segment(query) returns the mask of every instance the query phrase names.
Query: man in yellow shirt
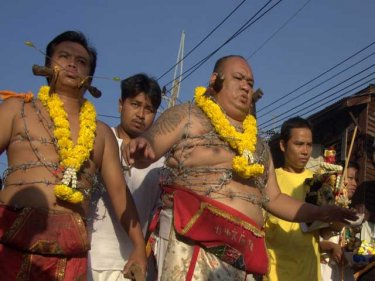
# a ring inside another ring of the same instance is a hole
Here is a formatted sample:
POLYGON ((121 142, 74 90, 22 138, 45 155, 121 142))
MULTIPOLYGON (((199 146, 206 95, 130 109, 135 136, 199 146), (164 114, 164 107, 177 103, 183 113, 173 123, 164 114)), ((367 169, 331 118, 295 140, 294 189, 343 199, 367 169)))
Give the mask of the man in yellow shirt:
MULTIPOLYGON (((306 280, 310 281, 321 280, 318 241, 318 232, 306 233, 302 232, 300 224, 295 222, 289 222, 269 215, 266 225, 266 241, 269 252, 270 264, 270 270, 268 277, 270 281, 281 280, 296 280, 301 281, 306 280)), ((310 123, 306 120, 300 117, 294 117, 284 122, 281 129, 280 148, 284 157, 284 162, 283 167, 275 170, 278 183, 282 192, 298 200, 304 201, 307 190, 303 184, 306 178, 311 178, 314 172, 304 169, 311 155, 312 149, 312 129, 310 123)))

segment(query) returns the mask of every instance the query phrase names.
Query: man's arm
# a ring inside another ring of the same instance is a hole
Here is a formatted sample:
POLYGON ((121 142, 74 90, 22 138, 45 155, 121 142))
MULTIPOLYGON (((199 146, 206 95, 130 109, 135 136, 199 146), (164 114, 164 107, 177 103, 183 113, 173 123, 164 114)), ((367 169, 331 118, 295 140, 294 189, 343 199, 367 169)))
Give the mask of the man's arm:
POLYGON ((0 154, 2 154, 7 148, 10 142, 12 136, 13 128, 13 119, 17 112, 20 112, 20 108, 21 100, 16 98, 11 98, 0 103, 0 120, 2 120, 0 123, 0 154))
POLYGON ((128 234, 134 246, 134 250, 130 257, 126 266, 124 272, 128 271, 130 266, 134 263, 138 263, 143 273, 146 273, 146 262, 145 243, 138 217, 138 214, 132 197, 124 179, 118 154, 118 146, 115 138, 109 127, 99 122, 98 123, 98 134, 104 135, 104 146, 102 162, 100 171, 110 199, 118 219, 120 220, 122 226, 128 234))
POLYGON ((175 144, 180 140, 184 133, 184 129, 186 128, 188 117, 189 104, 183 104, 172 107, 161 114, 161 115, 149 129, 141 136, 130 141, 128 145, 123 147, 125 156, 128 163, 138 168, 144 168, 156 161, 161 157, 175 144))
POLYGON ((297 200, 285 194, 281 193, 277 182, 272 159, 270 159, 269 172, 269 177, 266 189, 266 193, 270 200, 268 204, 265 206, 271 213, 280 218, 288 221, 303 222, 312 222, 318 220, 326 222, 331 222, 335 221, 342 222, 348 222, 345 220, 355 220, 357 217, 355 213, 351 210, 329 205, 325 206, 318 206, 297 200))
POLYGON ((319 249, 321 253, 325 253, 329 254, 330 258, 331 258, 336 261, 335 262, 339 264, 341 260, 343 254, 343 250, 340 245, 331 241, 325 240, 323 240, 319 242, 319 249))

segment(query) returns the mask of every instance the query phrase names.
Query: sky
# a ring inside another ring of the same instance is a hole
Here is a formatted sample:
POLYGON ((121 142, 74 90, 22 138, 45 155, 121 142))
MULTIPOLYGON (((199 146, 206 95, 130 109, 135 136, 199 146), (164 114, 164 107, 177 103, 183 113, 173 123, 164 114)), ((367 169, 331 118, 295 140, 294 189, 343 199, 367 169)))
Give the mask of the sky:
MULTIPOLYGON (((114 77, 125 78, 136 73, 143 72, 158 79, 160 85, 170 90, 182 32, 185 31, 185 54, 194 49, 184 60, 183 71, 187 70, 217 50, 210 58, 190 75, 184 74, 180 90, 179 103, 192 100, 194 88, 200 85, 206 86, 216 60, 224 55, 237 54, 247 58, 255 76, 255 88, 261 88, 264 94, 257 105, 259 130, 277 129, 282 120, 292 114, 306 116, 312 112, 323 109, 331 101, 356 92, 370 83, 375 83, 374 67, 375 37, 375 0, 369 0, 200 0, 143 0, 133 1, 113 0, 109 1, 89 0, 41 1, 13 0, 0 3, 0 36, 1 40, 0 65, 0 88, 22 92, 32 91, 36 93, 46 79, 32 75, 32 64, 43 65, 45 45, 57 35, 67 30, 79 30, 85 33, 98 52, 98 61, 93 85, 102 90, 103 96, 97 100, 86 94, 95 105, 100 119, 114 127, 119 121, 117 107, 120 91, 120 83, 110 79, 114 77), (237 36, 225 44, 247 21, 250 25, 237 36), (24 41, 32 41, 36 48, 25 46, 24 41), (339 64, 331 72, 326 71, 339 64), (170 68, 173 70, 160 77, 170 68), (196 47, 211 32, 210 36, 196 47), (323 98, 332 94, 333 98, 323 98), (233 11, 232 15, 221 23, 233 11)), ((0 172, 6 167, 5 152, 0 159, 0 172)), ((162 103, 165 110, 167 100, 162 103)))

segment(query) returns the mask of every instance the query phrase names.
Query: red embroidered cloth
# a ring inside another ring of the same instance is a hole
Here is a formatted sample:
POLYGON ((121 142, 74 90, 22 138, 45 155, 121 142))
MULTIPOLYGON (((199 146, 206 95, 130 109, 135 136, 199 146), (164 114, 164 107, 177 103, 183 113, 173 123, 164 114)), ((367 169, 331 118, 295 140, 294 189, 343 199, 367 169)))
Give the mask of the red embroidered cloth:
POLYGON ((19 280, 86 280, 87 256, 87 252, 89 249, 89 243, 86 228, 82 219, 78 214, 44 210, 33 208, 20 208, 18 209, 0 204, 0 275, 2 281, 19 280))
POLYGON ((199 195, 182 187, 176 186, 164 186, 163 189, 167 192, 173 194, 174 209, 174 226, 177 233, 182 236, 192 240, 207 251, 212 253, 224 261, 235 267, 250 273, 260 274, 262 275, 266 273, 268 269, 268 258, 265 243, 263 229, 260 229, 253 220, 233 208, 204 196, 199 195))

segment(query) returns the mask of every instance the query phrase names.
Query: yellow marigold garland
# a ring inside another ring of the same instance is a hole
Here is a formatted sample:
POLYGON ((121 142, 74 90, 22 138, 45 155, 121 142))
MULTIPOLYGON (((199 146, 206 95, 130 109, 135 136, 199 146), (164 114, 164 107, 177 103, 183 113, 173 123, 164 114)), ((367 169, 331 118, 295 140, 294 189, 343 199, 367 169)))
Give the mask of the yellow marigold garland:
POLYGON ((77 188, 77 173, 83 164, 89 157, 94 145, 96 126, 96 113, 95 108, 91 102, 85 100, 81 108, 79 117, 80 125, 79 133, 76 146, 74 145, 72 140, 69 122, 67 118, 68 116, 64 109, 62 101, 56 93, 49 95, 50 86, 41 86, 38 97, 42 103, 47 109, 54 124, 54 136, 57 141, 58 150, 60 165, 64 170, 64 173, 62 183, 55 186, 54 189, 55 196, 60 199, 72 203, 80 203, 84 198, 83 194, 77 188))
POLYGON ((206 88, 202 87, 197 87, 195 90, 195 102, 202 110, 210 120, 216 131, 223 140, 229 143, 230 146, 237 151, 238 155, 233 158, 232 166, 234 171, 240 176, 247 179, 248 178, 263 174, 264 170, 264 166, 254 162, 253 154, 256 148, 257 136, 256 120, 252 115, 248 115, 243 122, 243 126, 244 132, 242 133, 238 132, 225 116, 225 115, 219 106, 212 99, 205 97, 206 88))

